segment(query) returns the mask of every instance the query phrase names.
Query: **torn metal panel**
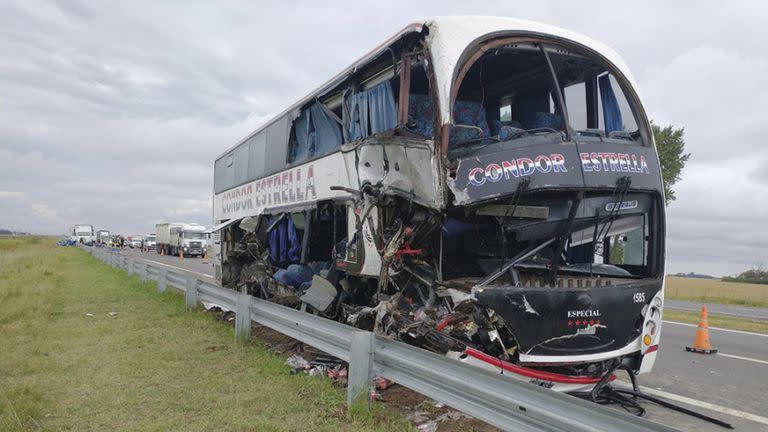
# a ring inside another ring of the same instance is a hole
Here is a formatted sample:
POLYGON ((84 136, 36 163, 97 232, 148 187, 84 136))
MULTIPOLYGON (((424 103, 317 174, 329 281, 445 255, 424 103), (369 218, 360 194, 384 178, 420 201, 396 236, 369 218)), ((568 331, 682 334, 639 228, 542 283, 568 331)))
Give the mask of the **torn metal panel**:
POLYGON ((215 226, 211 229, 212 232, 216 232, 221 230, 241 220, 242 219, 236 218, 235 219, 231 219, 221 223, 215 226))
POLYGON ((358 177, 360 184, 369 183, 374 185, 382 184, 384 193, 396 195, 428 207, 437 209, 441 207, 442 195, 438 182, 435 176, 438 170, 438 158, 434 152, 433 144, 429 141, 397 136, 381 137, 371 137, 357 147, 357 165, 358 177))
POLYGON ((327 310, 337 295, 336 287, 328 280, 315 274, 312 279, 312 284, 310 287, 300 298, 302 302, 309 304, 319 311, 323 312, 327 310))
POLYGON ((259 217, 247 217, 242 219, 238 227, 243 230, 249 232, 253 232, 258 228, 261 218, 259 217))

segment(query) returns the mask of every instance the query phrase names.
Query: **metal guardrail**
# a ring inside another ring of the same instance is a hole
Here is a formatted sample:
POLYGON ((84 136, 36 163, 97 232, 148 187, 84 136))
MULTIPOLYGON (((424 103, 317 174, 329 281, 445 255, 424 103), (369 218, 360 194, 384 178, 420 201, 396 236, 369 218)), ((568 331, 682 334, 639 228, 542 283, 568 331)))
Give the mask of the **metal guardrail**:
POLYGON ((164 292, 169 286, 184 293, 188 310, 195 310, 200 302, 207 302, 235 312, 235 337, 240 342, 250 338, 251 320, 314 347, 349 363, 347 404, 368 403, 373 376, 381 376, 504 430, 525 431, 579 432, 608 431, 671 431, 675 429, 615 410, 456 361, 401 342, 390 340, 366 331, 227 289, 197 278, 194 273, 175 269, 106 249, 81 246, 97 258, 117 268, 127 269, 128 274, 137 274, 142 282, 156 281, 158 292, 164 292))

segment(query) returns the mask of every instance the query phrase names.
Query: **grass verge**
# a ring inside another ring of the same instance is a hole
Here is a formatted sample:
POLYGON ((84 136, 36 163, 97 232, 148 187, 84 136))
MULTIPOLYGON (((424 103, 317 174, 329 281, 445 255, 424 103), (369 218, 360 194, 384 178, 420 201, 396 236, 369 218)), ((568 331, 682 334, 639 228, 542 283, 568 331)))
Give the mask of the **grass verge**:
POLYGON ((282 357, 269 353, 260 343, 235 344, 233 330, 206 313, 186 313, 182 296, 172 293, 157 295, 154 284, 141 284, 136 276, 129 278, 122 271, 106 266, 79 249, 56 247, 51 240, 0 240, 0 431, 46 430, 179 430, 190 431, 229 430, 289 431, 296 430, 331 431, 382 430, 409 430, 406 420, 378 406, 371 415, 346 415, 344 392, 325 379, 291 374, 282 357))
MULTIPOLYGON (((768 321, 754 320, 720 315, 708 313, 708 324, 713 327, 717 327, 729 329, 747 331, 768 334, 768 321)), ((664 312, 664 319, 667 320, 693 324, 697 324, 701 318, 699 312, 691 312, 672 310, 667 308, 664 312)))
POLYGON ((738 298, 721 297, 717 296, 713 297, 697 296, 664 296, 667 298, 677 300, 693 301, 704 304, 719 304, 754 307, 763 308, 768 308, 768 303, 738 298))
POLYGON ((720 280, 678 277, 666 277, 665 297, 671 299, 695 301, 705 303, 714 303, 768 308, 768 285, 763 285, 732 282, 725 282, 720 280))

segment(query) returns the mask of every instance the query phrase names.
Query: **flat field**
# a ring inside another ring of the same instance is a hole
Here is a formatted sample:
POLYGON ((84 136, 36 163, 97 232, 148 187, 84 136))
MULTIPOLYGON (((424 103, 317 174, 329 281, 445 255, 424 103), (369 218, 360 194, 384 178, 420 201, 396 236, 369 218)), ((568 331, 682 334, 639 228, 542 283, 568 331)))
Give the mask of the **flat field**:
POLYGON ((666 281, 666 297, 676 299, 715 303, 760 307, 768 307, 768 285, 753 284, 730 282, 725 282, 718 280, 667 276, 666 281))
POLYGON ((345 412, 345 393, 323 378, 289 374, 284 358, 269 352, 259 343, 235 344, 233 329, 206 313, 186 312, 182 296, 172 293, 158 295, 153 284, 141 284, 136 276, 130 278, 74 247, 56 247, 52 239, 0 239, 0 431, 52 430, 230 431, 235 430, 274 431, 317 431, 410 430, 410 424, 399 415, 378 406, 371 415, 345 412))

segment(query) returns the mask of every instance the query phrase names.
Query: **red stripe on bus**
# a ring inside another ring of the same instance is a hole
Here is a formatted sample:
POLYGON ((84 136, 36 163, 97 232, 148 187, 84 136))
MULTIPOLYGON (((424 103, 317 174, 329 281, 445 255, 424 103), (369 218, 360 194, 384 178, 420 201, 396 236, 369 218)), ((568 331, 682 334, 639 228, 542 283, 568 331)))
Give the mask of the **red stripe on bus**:
MULTIPOLYGON (((564 375, 520 366, 507 362, 477 350, 468 347, 465 351, 466 354, 485 362, 522 376, 560 383, 569 384, 594 384, 600 381, 601 377, 581 377, 564 375)), ((616 375, 611 375, 609 381, 616 379, 616 375)))

